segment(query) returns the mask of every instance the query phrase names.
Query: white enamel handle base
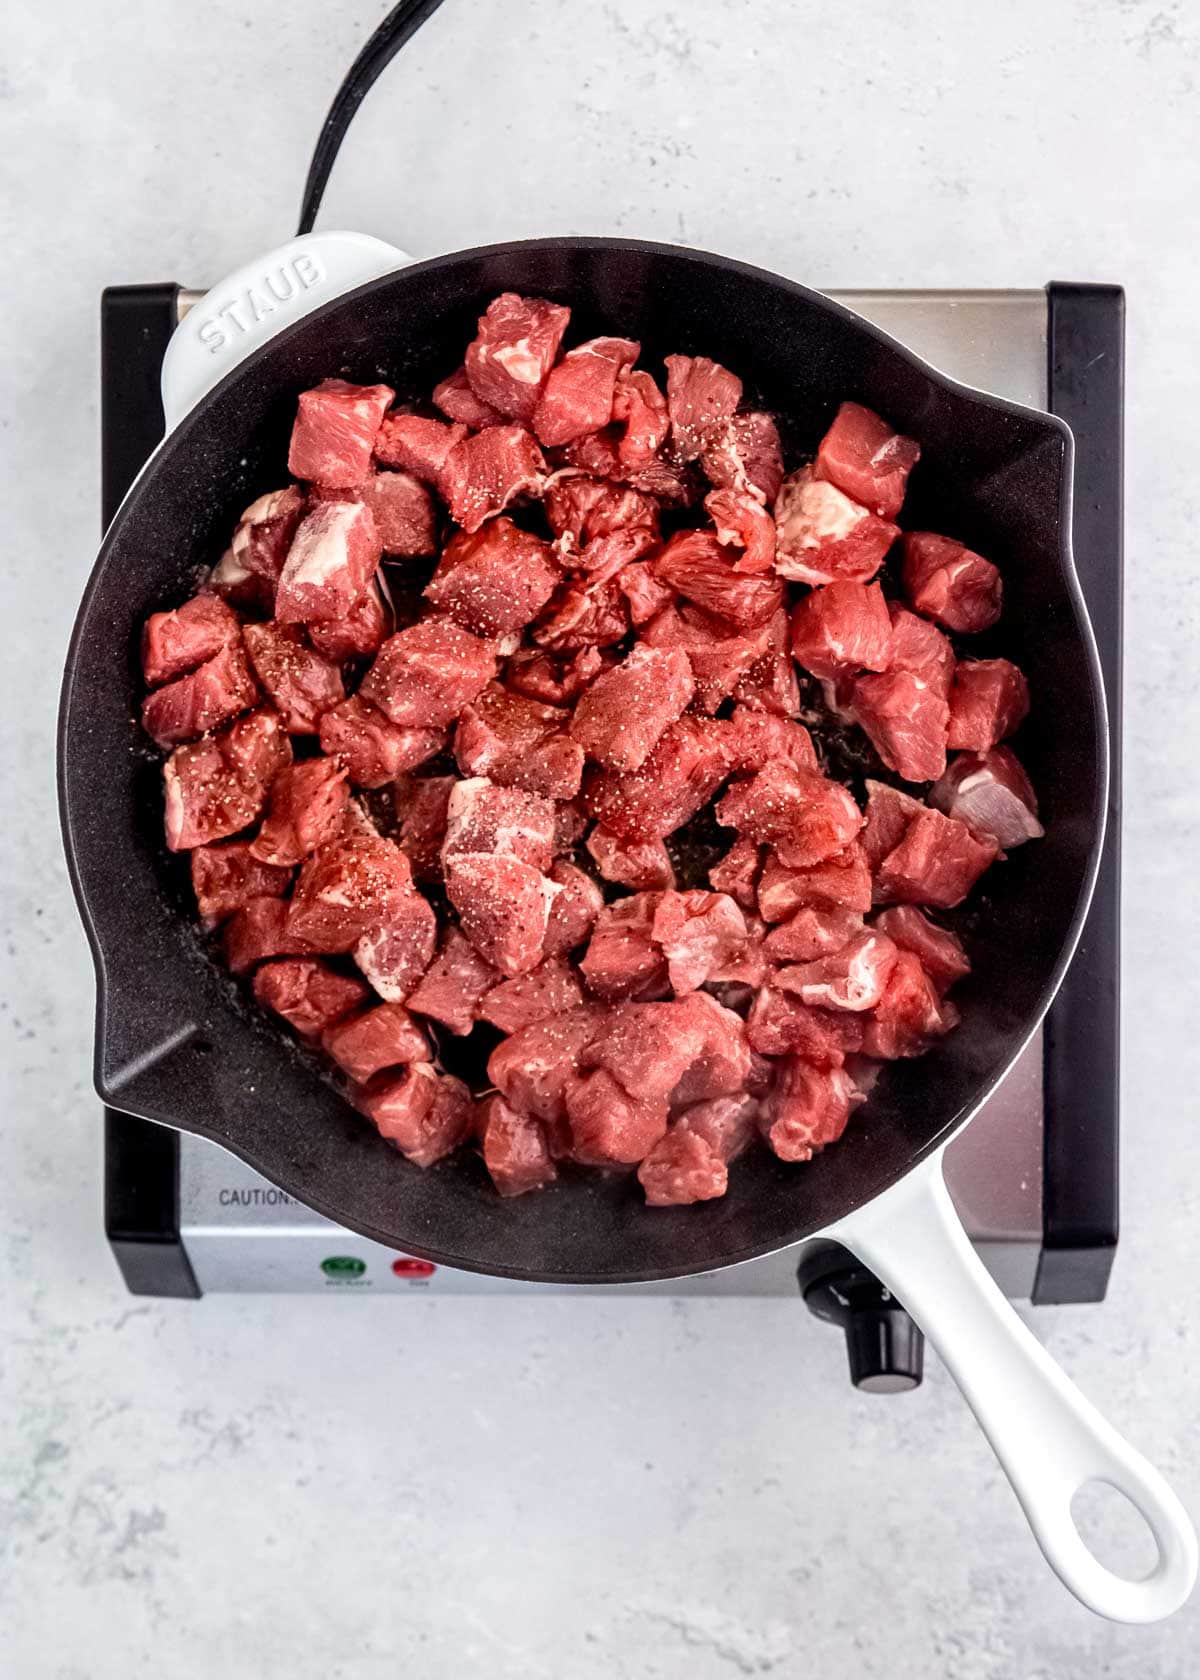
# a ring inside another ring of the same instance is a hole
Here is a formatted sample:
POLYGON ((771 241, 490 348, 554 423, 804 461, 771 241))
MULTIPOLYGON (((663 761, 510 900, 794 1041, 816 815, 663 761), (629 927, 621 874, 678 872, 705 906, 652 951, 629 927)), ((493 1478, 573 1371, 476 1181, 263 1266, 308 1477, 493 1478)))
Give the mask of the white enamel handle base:
POLYGON ((1175 1612, 1188 1598, 1197 1573, 1197 1540, 1186 1510, 1158 1472, 1122 1438, 1065 1376, 1014 1312, 971 1247, 945 1187, 939 1154, 827 1233, 855 1253, 906 1308, 932 1342, 971 1407, 1011 1483, 1045 1557, 1068 1589, 1091 1610, 1114 1621, 1145 1624, 1175 1612), (1079 1534, 1070 1509, 1073 1496, 1089 1480, 1111 1484, 1131 1501, 1150 1528, 1158 1549, 1158 1562, 1146 1578, 1135 1581, 1116 1575, 1094 1557, 1079 1534))
POLYGON ((400 250, 370 236, 351 232, 307 234, 255 259, 212 288, 193 306, 170 340, 162 366, 162 393, 167 432, 171 431, 208 391, 261 344, 326 302, 370 280, 405 266, 411 259, 400 250))

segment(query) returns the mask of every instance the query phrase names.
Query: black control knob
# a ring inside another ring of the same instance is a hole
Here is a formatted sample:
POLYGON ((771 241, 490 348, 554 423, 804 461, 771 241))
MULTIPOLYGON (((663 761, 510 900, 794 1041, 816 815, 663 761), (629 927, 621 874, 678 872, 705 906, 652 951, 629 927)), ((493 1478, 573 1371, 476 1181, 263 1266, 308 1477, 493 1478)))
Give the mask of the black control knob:
POLYGON ((868 1269, 836 1244, 820 1244, 807 1251, 797 1272, 803 1300, 815 1317, 840 1326, 845 1334, 851 1379, 857 1388, 874 1393, 899 1393, 916 1388, 922 1380, 924 1336, 901 1305, 868 1269))

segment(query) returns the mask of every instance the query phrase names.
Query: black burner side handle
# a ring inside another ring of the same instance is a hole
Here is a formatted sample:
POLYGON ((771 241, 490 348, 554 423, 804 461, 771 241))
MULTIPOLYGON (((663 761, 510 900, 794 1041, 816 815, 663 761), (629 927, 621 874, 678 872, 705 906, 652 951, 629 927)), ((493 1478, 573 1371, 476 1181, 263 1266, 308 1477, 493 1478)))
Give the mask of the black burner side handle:
POLYGON ((1100 1302, 1104 1297, 1119 1234, 1120 942, 1123 505, 1124 293, 1114 285, 1053 283, 1047 290, 1048 408, 1070 425, 1076 441, 1073 531, 1075 562, 1094 630, 1105 685, 1110 739, 1110 775, 1107 830, 1093 901, 1075 957, 1046 1019, 1044 1042, 1043 1243, 1032 1294, 1034 1304, 1100 1302))
MULTIPOLYGON (((137 1295, 194 1298, 201 1294, 181 1239, 179 1217, 179 1136, 170 1129, 106 1107, 104 1117, 104 1190, 106 1234, 128 1290, 137 1295)), ((160 390, 160 372, 166 345, 176 325, 179 285, 165 283, 107 288, 101 300, 101 432, 102 516, 106 528, 135 478, 164 435, 165 423, 160 390)))

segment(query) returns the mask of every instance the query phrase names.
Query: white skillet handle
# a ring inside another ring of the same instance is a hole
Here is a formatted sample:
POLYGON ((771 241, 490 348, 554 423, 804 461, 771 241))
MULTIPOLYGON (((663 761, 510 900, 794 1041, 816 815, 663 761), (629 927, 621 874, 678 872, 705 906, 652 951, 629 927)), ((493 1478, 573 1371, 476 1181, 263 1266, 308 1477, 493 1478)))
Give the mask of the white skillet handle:
POLYGON ((1197 1539, 1185 1509, 1157 1471, 1116 1432, 1065 1376, 1014 1312, 972 1249, 946 1190, 938 1154, 828 1233, 855 1253, 905 1306, 936 1348, 963 1393, 1010 1480, 1045 1557, 1070 1591, 1094 1612, 1119 1622, 1148 1623, 1169 1616, 1187 1600, 1197 1572, 1197 1539), (1087 1549, 1069 1510, 1076 1491, 1092 1479, 1109 1484, 1128 1497, 1148 1524, 1158 1547, 1158 1563, 1145 1579, 1133 1582, 1111 1572, 1087 1549))
POLYGON ((234 367, 267 340, 326 302, 370 280, 405 266, 411 259, 402 251, 370 236, 351 232, 325 232, 305 235, 255 259, 215 286, 192 307, 169 341, 162 368, 162 396, 168 433, 234 367))

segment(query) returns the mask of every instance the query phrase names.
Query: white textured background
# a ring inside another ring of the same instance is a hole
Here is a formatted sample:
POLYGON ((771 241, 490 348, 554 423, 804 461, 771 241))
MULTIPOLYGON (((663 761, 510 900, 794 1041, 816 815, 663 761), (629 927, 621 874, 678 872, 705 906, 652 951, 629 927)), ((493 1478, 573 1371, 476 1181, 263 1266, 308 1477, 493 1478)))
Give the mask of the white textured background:
MULTIPOLYGON (((1042 1568, 1011 1496, 940 1369, 908 1399, 855 1398, 838 1341, 791 1304, 210 1299, 196 1305, 126 1298, 101 1236, 98 1113, 89 1089, 91 981, 58 850, 53 799, 53 715, 63 646, 98 534, 96 303, 104 283, 174 278, 196 286, 290 233, 308 153, 333 86, 383 4, 43 0, 13 9, 0 74, 0 247, 8 254, 0 325, 3 419, 3 761, 4 1160, 0 1175, 0 1540, 0 1672, 17 1680, 116 1680, 130 1675, 445 1680, 724 1680, 730 1676, 985 1680, 1195 1680, 1200 1612, 1148 1631, 1109 1628, 1073 1605, 1042 1568)), ((1196 217, 1200 194, 1200 22, 1188 0, 1083 0, 937 8, 911 0, 856 0, 853 5, 450 0, 371 97, 334 186, 326 225, 357 225, 425 253, 521 234, 585 231, 681 238, 822 285, 1039 285, 1051 278, 1121 280, 1129 290, 1125 1231, 1108 1304, 1035 1315, 1049 1347, 1200 1507, 1196 1269, 1200 1184, 1197 934, 1198 583, 1196 217)))

